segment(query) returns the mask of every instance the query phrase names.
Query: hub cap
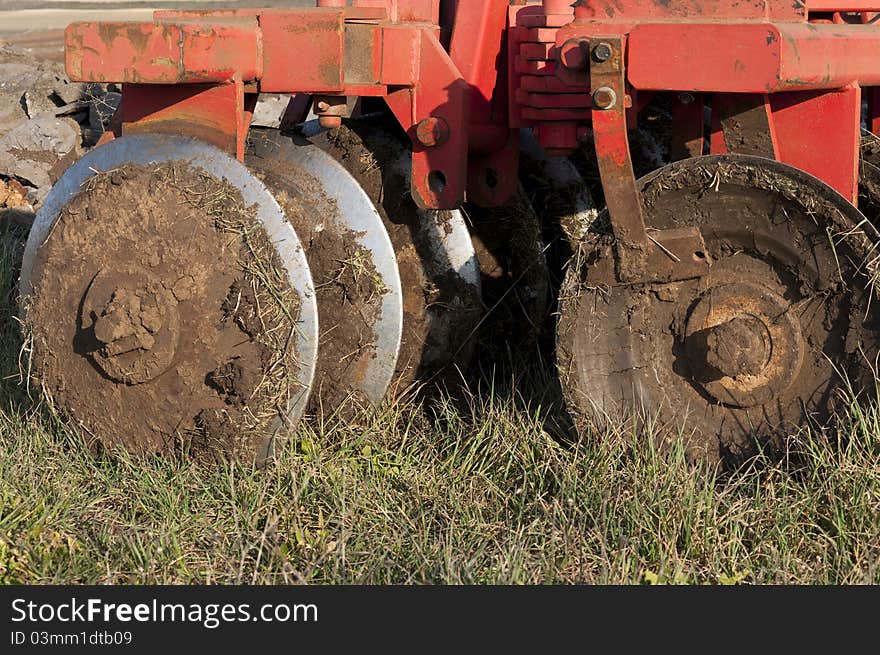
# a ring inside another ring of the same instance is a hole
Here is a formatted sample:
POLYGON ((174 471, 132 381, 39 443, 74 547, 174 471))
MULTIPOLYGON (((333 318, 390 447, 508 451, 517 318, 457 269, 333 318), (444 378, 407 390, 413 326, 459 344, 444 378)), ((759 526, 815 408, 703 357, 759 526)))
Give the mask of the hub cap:
POLYGON ((785 300, 768 289, 749 283, 737 283, 713 287, 698 299, 687 320, 684 337, 691 378, 718 402, 742 408, 764 404, 778 395, 784 395, 799 372, 803 351, 801 332, 796 314, 785 300))

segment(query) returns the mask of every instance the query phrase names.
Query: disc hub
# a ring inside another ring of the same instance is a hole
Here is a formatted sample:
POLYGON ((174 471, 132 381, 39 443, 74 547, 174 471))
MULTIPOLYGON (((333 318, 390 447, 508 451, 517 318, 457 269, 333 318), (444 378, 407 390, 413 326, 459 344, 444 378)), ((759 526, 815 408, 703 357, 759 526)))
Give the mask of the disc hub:
POLYGON ((746 313, 706 330, 706 364, 723 375, 733 378, 744 375, 757 376, 766 368, 772 347, 770 342, 771 338, 766 326, 759 318, 746 313))
POLYGON ((799 323, 788 302, 770 290, 756 284, 742 282, 712 287, 699 298, 688 317, 685 332, 685 349, 691 378, 716 400, 727 405, 744 408, 763 404, 783 394, 797 375, 803 355, 803 342, 799 323))
POLYGON ((94 338, 89 341, 88 354, 101 371, 112 379, 130 384, 140 384, 156 378, 169 367, 173 359, 179 336, 179 319, 176 300, 154 275, 138 267, 131 266, 119 271, 102 270, 93 280, 84 299, 82 314, 82 327, 85 332, 91 331, 94 338))

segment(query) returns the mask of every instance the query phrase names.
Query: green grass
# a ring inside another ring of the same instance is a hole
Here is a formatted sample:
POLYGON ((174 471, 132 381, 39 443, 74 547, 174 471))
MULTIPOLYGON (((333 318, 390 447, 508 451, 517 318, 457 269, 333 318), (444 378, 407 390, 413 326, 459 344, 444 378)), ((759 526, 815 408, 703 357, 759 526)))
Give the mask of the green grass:
MULTIPOLYGON (((0 382, 0 583, 574 583, 880 583, 880 412, 875 405, 843 417, 838 447, 832 448, 806 431, 794 440, 797 464, 757 460, 738 473, 721 476, 692 468, 681 452, 656 453, 648 435, 622 433, 563 447, 546 432, 557 410, 552 394, 542 396, 552 371, 533 366, 474 385, 462 402, 442 398, 427 404, 400 403, 344 424, 330 416, 323 424, 301 428, 277 461, 261 471, 242 465, 208 466, 188 461, 92 456, 73 433, 32 403, 12 377, 0 382)), ((10 294, 0 297, 0 363, 6 376, 14 375, 19 344, 10 294)), ((12 279, 12 253, 0 253, 0 282, 12 279)))

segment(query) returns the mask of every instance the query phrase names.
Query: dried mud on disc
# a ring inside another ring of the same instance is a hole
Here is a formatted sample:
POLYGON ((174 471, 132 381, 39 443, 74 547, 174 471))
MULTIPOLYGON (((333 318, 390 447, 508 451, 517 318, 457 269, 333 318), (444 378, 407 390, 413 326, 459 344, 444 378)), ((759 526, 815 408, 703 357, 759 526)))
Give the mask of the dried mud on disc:
POLYGON ((323 213, 328 207, 332 213, 338 211, 333 201, 322 192, 319 182, 301 170, 278 159, 273 159, 270 166, 261 167, 255 172, 274 195, 303 243, 314 283, 319 316, 320 334, 315 378, 307 406, 309 411, 344 408, 350 399, 361 405, 367 401, 353 388, 353 381, 360 380, 369 361, 376 356, 374 329, 381 313, 383 297, 387 289, 373 262, 372 254, 356 242, 359 234, 335 224, 334 217, 323 213))
POLYGON ((856 394, 874 394, 873 366, 880 346, 880 317, 873 297, 877 274, 876 233, 852 205, 818 180, 783 164, 750 156, 707 156, 673 164, 640 181, 647 223, 653 228, 700 227, 707 251, 680 255, 710 258, 708 272, 700 279, 638 285, 614 285, 612 241, 609 235, 589 234, 571 266, 562 291, 558 354, 560 375, 569 403, 586 433, 623 413, 646 414, 669 422, 669 430, 657 430, 658 439, 682 441, 693 458, 734 463, 755 453, 758 445, 779 449, 787 436, 808 424, 825 426, 848 397, 844 392, 848 383, 856 394))
POLYGON ((266 234, 235 188, 182 161, 147 167, 130 165, 93 176, 65 207, 35 259, 26 322, 34 373, 52 407, 81 427, 90 446, 123 446, 136 453, 168 452, 182 447, 200 458, 253 459, 273 433, 295 387, 295 324, 299 314, 298 299, 266 234))
POLYGON ((339 128, 321 132, 308 140, 328 152, 352 174, 376 205, 394 247, 403 291, 403 331, 393 387, 400 391, 415 382, 429 380, 454 384, 461 379, 454 366, 466 368, 472 354, 473 330, 483 310, 479 293, 454 272, 437 265, 437 253, 422 224, 425 219, 412 200, 406 168, 409 164, 408 145, 378 119, 349 120, 339 128))

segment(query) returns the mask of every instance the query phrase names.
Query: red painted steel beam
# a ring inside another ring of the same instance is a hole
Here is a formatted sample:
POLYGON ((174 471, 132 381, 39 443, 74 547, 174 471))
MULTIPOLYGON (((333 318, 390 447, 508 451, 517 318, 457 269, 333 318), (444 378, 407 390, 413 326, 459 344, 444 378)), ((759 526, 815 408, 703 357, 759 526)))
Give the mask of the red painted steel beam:
MULTIPOLYGON (((394 23, 376 21, 375 26, 360 24, 346 26, 345 19, 353 14, 360 22, 364 13, 377 12, 379 8, 349 7, 345 9, 317 8, 294 10, 232 10, 208 12, 160 12, 162 23, 75 23, 66 30, 66 53, 68 73, 75 81, 124 82, 143 84, 216 83, 229 81, 237 72, 245 83, 259 82, 261 92, 318 93, 344 95, 383 95, 388 85, 413 86, 418 82, 420 32, 424 25, 404 22, 394 23), (370 34, 370 40, 360 44, 346 43, 347 34, 370 34), (346 70, 353 74, 349 84, 346 80, 346 70), (351 59, 360 61, 345 62, 350 50, 351 59)), ((481 88, 494 83, 485 70, 472 71, 478 77, 481 88)))
POLYGON ((151 23, 73 23, 66 30, 66 60, 68 75, 75 81, 113 82, 148 84, 216 83, 230 81, 237 73, 245 82, 260 81, 263 92, 298 92, 315 93, 342 92, 344 84, 344 13, 339 10, 318 8, 294 12, 268 11, 257 16, 241 12, 219 22, 203 20, 151 23), (302 53, 293 66, 291 59, 293 53, 302 53))
POLYGON ((246 81, 261 78, 263 58, 261 37, 255 18, 243 18, 214 23, 207 22, 172 24, 142 23, 73 23, 66 28, 66 68, 71 80, 78 81, 171 84, 227 82, 237 74, 246 81))
POLYGON ((861 25, 844 25, 797 23, 718 23, 687 21, 681 22, 639 24, 634 26, 629 37, 628 81, 635 87, 644 90, 670 90, 705 92, 762 93, 840 88, 854 82, 866 85, 880 85, 880 32, 861 25))

